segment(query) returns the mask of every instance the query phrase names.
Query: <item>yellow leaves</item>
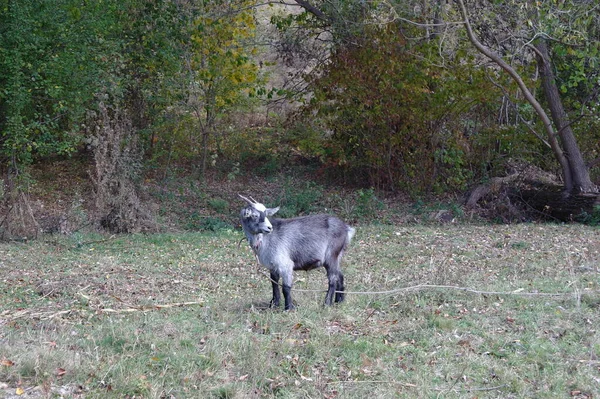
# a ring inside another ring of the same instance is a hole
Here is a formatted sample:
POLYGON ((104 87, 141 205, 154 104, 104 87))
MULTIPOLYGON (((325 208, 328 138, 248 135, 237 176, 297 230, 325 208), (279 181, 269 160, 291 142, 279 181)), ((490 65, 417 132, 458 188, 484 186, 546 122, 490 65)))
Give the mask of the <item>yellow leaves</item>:
POLYGON ((220 96, 216 98, 215 101, 216 106, 220 108, 224 107, 227 103, 227 101, 222 97, 220 96))
POLYGON ((233 13, 222 10, 221 15, 217 5, 213 4, 211 9, 212 17, 202 16, 195 21, 197 34, 192 36, 195 58, 193 66, 197 73, 197 78, 206 85, 210 85, 212 92, 216 93, 214 104, 221 107, 229 103, 249 86, 257 81, 258 67, 250 60, 250 55, 256 55, 258 51, 255 46, 250 46, 246 43, 255 36, 256 26, 252 6, 256 1, 243 1, 239 6, 241 11, 233 13), (214 91, 216 82, 219 82, 219 87, 214 91))

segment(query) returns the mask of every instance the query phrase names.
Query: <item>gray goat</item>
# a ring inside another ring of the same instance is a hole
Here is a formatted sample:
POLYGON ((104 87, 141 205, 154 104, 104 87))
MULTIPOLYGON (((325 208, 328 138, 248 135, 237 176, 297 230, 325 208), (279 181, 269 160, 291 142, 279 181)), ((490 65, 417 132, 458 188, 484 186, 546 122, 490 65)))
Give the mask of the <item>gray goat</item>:
POLYGON ((325 305, 331 305, 335 297, 335 302, 342 302, 344 298, 344 280, 340 265, 341 258, 355 232, 353 228, 334 216, 326 215, 315 215, 286 219, 267 219, 277 212, 279 208, 267 208, 261 203, 238 194, 248 205, 241 210, 241 222, 246 237, 260 264, 269 269, 273 294, 270 307, 278 307, 280 302, 279 278, 282 278, 282 287, 285 303, 285 310, 294 309, 291 296, 294 270, 309 270, 323 266, 326 270, 329 283, 325 301, 325 305))

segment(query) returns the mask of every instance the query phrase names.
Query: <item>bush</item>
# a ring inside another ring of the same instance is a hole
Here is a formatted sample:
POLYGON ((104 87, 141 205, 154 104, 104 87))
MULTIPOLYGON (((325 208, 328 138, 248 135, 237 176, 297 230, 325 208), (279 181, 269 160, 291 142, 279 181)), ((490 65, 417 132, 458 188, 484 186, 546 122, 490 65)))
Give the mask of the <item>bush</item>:
POLYGON ((220 198, 214 198, 208 200, 208 205, 215 211, 219 213, 227 213, 230 207, 230 205, 227 201, 220 198))
POLYGON ((298 187, 294 186, 291 182, 292 181, 288 179, 284 185, 283 194, 276 201, 281 208, 278 214, 282 217, 293 217, 310 213, 314 211, 315 205, 323 196, 323 187, 314 182, 310 181, 306 182, 304 186, 298 187))
POLYGON ((228 230, 233 227, 227 222, 219 218, 211 217, 201 218, 199 229, 202 231, 207 231, 216 232, 224 230, 228 230))
POLYGON ((377 197, 373 188, 367 189, 359 189, 356 193, 356 205, 352 211, 352 215, 355 219, 362 220, 370 219, 369 220, 377 219, 378 215, 378 211, 385 209, 385 204, 379 199, 377 197))
POLYGON ((484 122, 487 114, 481 112, 493 94, 492 86, 484 73, 471 65, 472 59, 461 58, 441 60, 449 68, 437 68, 431 54, 438 54, 436 42, 409 43, 404 40, 405 31, 399 32, 397 26, 390 24, 383 28, 371 27, 364 30, 364 36, 355 39, 369 44, 338 48, 311 81, 314 96, 303 112, 308 124, 316 124, 315 119, 323 125, 321 131, 326 133, 309 135, 310 141, 298 141, 303 149, 321 157, 324 163, 344 170, 352 183, 391 190, 401 190, 413 195, 464 190, 473 177, 470 153, 469 133, 484 122), (465 121, 470 119, 471 131, 466 128, 465 121), (320 143, 325 137, 329 147, 320 143))
POLYGON ((137 132, 133 127, 131 117, 126 111, 116 106, 108 108, 101 100, 98 113, 90 113, 90 126, 94 156, 94 169, 92 175, 95 193, 95 202, 97 214, 97 219, 101 227, 113 233, 131 233, 154 227, 155 224, 150 214, 143 206, 138 194, 138 182, 141 175, 141 165, 142 155, 138 140, 137 132))
POLYGON ((232 227, 229 223, 221 218, 217 217, 207 217, 202 215, 195 211, 186 218, 187 222, 185 228, 188 230, 206 231, 215 232, 232 229, 232 227))
POLYGON ((600 205, 595 205, 591 214, 586 212, 584 212, 577 217, 577 220, 581 222, 582 223, 593 226, 599 226, 600 224, 600 205))

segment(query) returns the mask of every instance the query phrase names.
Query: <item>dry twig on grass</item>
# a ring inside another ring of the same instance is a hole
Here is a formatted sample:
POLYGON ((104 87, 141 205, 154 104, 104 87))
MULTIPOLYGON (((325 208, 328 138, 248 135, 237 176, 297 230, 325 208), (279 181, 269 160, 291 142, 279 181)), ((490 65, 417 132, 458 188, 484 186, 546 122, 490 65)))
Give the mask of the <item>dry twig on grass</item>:
MULTIPOLYGON (((48 320, 71 313, 79 312, 84 313, 88 312, 84 309, 69 309, 58 311, 37 311, 30 309, 22 309, 12 313, 9 311, 4 311, 0 316, 0 325, 12 321, 25 318, 31 319, 48 320)), ((106 308, 102 308, 90 309, 95 313, 109 313, 116 314, 123 313, 146 312, 177 307, 192 306, 196 305, 203 306, 205 302, 197 301, 191 301, 189 302, 178 302, 174 303, 150 305, 150 306, 129 307, 120 309, 106 308)))

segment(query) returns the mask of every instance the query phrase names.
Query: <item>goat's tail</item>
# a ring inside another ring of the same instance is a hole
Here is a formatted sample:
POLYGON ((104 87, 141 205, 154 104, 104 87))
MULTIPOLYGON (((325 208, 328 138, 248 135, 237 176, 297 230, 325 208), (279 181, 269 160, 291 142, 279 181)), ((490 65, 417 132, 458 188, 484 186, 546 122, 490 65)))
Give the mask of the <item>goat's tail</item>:
POLYGON ((350 243, 356 231, 355 228, 351 227, 352 226, 347 226, 347 238, 345 244, 345 246, 348 246, 350 243))

